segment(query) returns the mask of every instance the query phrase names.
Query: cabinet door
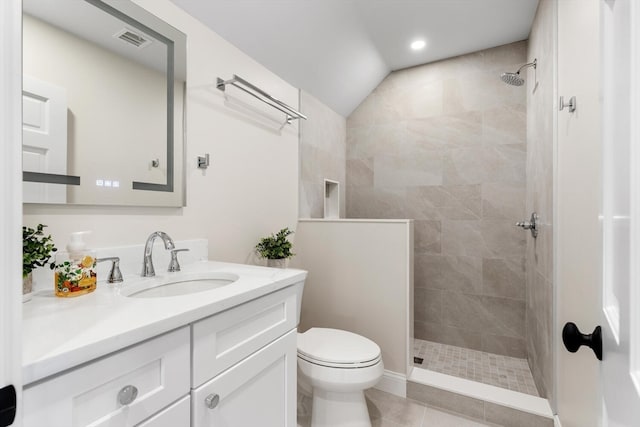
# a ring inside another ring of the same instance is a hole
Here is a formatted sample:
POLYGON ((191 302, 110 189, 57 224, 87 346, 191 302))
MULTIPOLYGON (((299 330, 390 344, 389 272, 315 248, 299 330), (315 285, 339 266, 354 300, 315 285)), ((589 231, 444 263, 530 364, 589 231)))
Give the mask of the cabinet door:
POLYGON ((186 396, 167 408, 147 420, 136 426, 137 427, 188 427, 190 424, 190 396, 186 396))
POLYGON ((296 423, 296 347, 297 332, 293 330, 250 356, 198 388, 192 391, 192 427, 294 427, 296 423))

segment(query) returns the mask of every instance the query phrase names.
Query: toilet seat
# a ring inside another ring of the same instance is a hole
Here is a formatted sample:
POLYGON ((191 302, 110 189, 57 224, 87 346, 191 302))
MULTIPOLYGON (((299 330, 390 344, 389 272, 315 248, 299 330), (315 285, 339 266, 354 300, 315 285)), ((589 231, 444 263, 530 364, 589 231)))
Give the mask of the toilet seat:
POLYGON ((327 328, 311 328, 306 332, 298 335, 298 357, 303 360, 316 365, 334 368, 347 369, 363 368, 373 366, 381 361, 381 355, 379 346, 369 339, 347 331, 327 328))

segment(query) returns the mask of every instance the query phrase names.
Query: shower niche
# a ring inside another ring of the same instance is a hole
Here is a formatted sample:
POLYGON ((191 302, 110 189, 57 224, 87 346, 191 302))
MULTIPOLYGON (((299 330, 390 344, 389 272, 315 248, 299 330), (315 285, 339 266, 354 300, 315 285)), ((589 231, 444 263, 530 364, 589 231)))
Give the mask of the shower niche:
POLYGON ((327 179, 324 179, 324 218, 331 219, 335 219, 340 217, 340 184, 339 182, 327 179))

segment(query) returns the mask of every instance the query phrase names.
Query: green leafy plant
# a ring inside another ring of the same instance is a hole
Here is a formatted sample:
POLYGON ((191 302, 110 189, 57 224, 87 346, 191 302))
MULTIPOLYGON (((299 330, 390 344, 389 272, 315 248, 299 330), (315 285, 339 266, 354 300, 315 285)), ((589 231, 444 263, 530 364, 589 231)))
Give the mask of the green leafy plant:
POLYGON ((295 233, 287 228, 284 228, 278 232, 267 237, 261 238, 259 242, 256 246, 256 250, 262 258, 271 259, 285 259, 294 256, 295 254, 291 252, 292 247, 292 243, 287 240, 288 236, 295 233))
POLYGON ((50 261, 52 254, 58 250, 53 244, 53 240, 50 235, 44 236, 43 229, 47 226, 39 223, 35 229, 23 226, 23 277, 27 277, 35 268, 44 266, 49 264, 51 269, 55 269, 55 264, 50 261))

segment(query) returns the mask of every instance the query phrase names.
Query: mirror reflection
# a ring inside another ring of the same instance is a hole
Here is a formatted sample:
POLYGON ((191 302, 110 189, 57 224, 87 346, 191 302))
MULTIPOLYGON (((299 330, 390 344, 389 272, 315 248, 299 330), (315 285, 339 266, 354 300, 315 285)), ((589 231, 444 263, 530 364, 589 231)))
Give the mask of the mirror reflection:
POLYGON ((128 1, 70 0, 57 1, 25 0, 23 18, 23 145, 24 201, 28 203, 159 206, 183 206, 183 129, 185 66, 185 36, 143 9, 128 1))

